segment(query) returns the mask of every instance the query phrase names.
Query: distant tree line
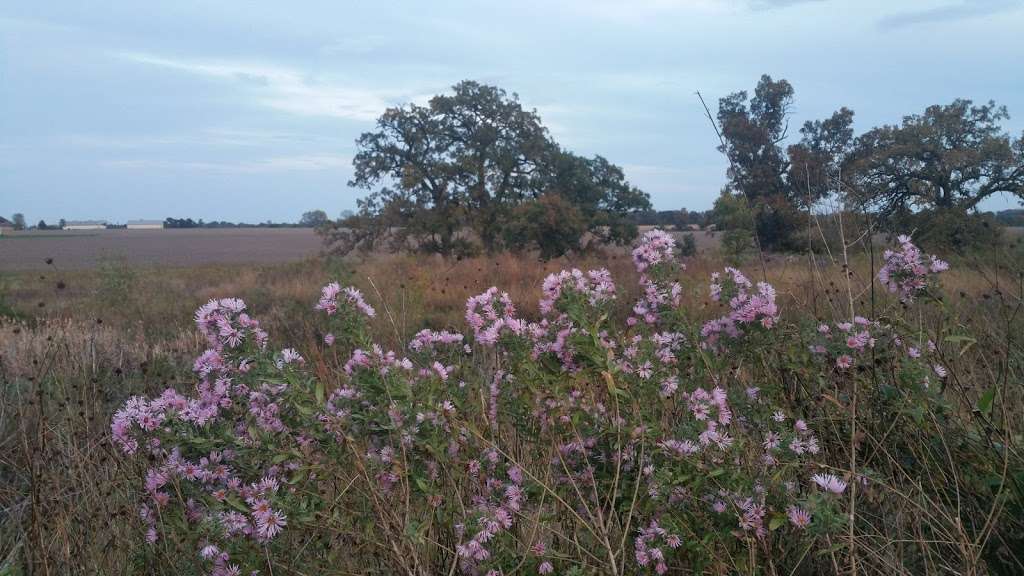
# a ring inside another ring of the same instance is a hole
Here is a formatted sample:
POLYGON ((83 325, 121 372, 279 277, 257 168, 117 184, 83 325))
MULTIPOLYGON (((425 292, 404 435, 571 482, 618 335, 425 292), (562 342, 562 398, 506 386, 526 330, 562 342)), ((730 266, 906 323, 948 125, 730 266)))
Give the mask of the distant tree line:
POLYGON ((995 213, 986 213, 994 218, 995 221, 1004 226, 1017 227, 1024 227, 1024 209, 1012 209, 997 212, 995 213))
MULTIPOLYGON (((201 219, 167 217, 163 222, 165 228, 270 228, 319 227, 331 222, 325 211, 321 210, 313 210, 304 213, 297 223, 274 222, 252 223, 221 221, 216 220, 208 221, 201 219)), ((33 229, 38 230, 62 230, 66 224, 65 219, 60 219, 58 224, 49 225, 45 220, 41 220, 34 226, 26 226, 24 214, 16 213, 11 216, 11 224, 17 230, 33 229)), ((126 224, 106 224, 107 229, 120 229, 127 228, 126 224)), ((351 211, 345 211, 343 215, 351 215, 351 211)))
POLYGON ((633 212, 630 219, 638 225, 647 226, 655 226, 682 230, 692 225, 698 226, 702 228, 712 223, 713 211, 691 211, 684 208, 676 210, 650 210, 633 212))
MULTIPOLYGON (((307 219, 308 211, 298 223, 276 222, 269 221, 258 223, 252 223, 221 221, 216 220, 210 221, 205 221, 202 219, 194 220, 191 218, 177 218, 169 217, 164 220, 164 227, 177 229, 188 228, 290 228, 315 227, 316 224, 307 219)), ((312 211, 323 215, 323 220, 327 220, 326 214, 322 210, 312 211)))

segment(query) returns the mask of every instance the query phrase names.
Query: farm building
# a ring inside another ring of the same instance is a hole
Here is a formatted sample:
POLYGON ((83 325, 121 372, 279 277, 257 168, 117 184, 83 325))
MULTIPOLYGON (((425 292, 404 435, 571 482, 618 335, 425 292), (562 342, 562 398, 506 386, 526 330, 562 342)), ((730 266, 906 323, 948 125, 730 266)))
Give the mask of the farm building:
POLYGON ((84 221, 70 221, 66 222, 63 228, 65 230, 99 230, 106 229, 107 223, 106 221, 96 220, 88 220, 84 221))
POLYGON ((164 222, 159 220, 129 220, 126 224, 127 229, 132 230, 139 230, 164 229, 164 222))
POLYGON ((14 231, 14 224, 5 218, 0 217, 0 235, 14 231))

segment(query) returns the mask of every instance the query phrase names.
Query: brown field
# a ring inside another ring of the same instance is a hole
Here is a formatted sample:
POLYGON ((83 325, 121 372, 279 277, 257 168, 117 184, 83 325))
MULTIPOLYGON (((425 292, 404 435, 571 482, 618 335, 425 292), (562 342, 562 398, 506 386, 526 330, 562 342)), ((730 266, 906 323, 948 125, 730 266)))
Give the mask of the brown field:
POLYGON ((99 230, 95 231, 35 231, 16 233, 0 237, 0 271, 47 269, 46 258, 52 258, 59 269, 87 269, 96 267, 106 260, 122 260, 131 265, 185 266, 220 263, 272 263, 298 260, 315 255, 321 250, 321 241, 313 230, 308 228, 244 228, 238 229, 99 230))
MULTIPOLYGON (((53 259, 53 266, 61 270, 83 270, 96 268, 107 262, 114 261, 132 266, 166 266, 177 267, 216 264, 269 264, 296 261, 318 255, 323 247, 320 238, 309 228, 194 229, 63 231, 26 231, 0 236, 0 271, 29 271, 50 269, 46 259, 53 259)), ((719 239, 716 233, 693 232, 699 251, 718 247, 719 239)))

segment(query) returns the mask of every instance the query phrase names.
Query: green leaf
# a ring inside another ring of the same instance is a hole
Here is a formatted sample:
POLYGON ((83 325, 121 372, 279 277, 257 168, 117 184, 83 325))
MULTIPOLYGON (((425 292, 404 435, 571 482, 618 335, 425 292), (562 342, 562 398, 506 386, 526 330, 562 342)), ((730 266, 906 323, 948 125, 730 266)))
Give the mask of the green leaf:
POLYGON ((769 523, 769 530, 774 531, 781 527, 786 521, 786 517, 782 515, 774 515, 771 519, 769 523))
POLYGON ((977 403, 977 409, 983 414, 987 416, 990 414, 995 398, 996 389, 994 387, 988 389, 979 399, 977 403))
POLYGON ((415 483, 420 490, 425 493, 429 492, 429 484, 422 478, 417 475, 414 479, 415 483))
POLYGON ((235 496, 231 495, 226 497, 225 501, 232 507, 239 511, 244 513, 248 513, 249 509, 235 496))
POLYGON ((324 404, 325 390, 325 386, 322 380, 318 379, 316 382, 315 391, 315 395, 318 406, 324 404))
POLYGON ((821 556, 837 552, 847 545, 843 543, 837 543, 830 547, 821 550, 816 553, 817 556, 821 556))

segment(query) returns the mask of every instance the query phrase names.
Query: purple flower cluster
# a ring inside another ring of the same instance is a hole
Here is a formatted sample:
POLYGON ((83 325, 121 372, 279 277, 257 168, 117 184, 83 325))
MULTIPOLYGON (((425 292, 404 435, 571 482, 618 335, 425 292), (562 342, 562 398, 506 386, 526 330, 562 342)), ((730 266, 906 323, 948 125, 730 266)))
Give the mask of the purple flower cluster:
POLYGON ((369 318, 375 317, 375 311, 373 307, 366 303, 362 293, 357 289, 351 286, 343 288, 336 282, 332 282, 322 288, 320 300, 315 307, 316 310, 321 310, 325 312, 329 315, 335 315, 339 310, 339 295, 342 299, 342 301, 350 306, 355 310, 369 318))
POLYGON ((639 283, 643 293, 632 309, 633 314, 627 320, 628 326, 633 326, 642 321, 650 326, 659 322, 665 309, 679 308, 683 287, 677 282, 666 283, 658 279, 658 274, 652 274, 656 269, 666 273, 677 266, 685 270, 685 266, 675 260, 674 255, 675 240, 667 233, 657 229, 644 233, 638 246, 633 252, 633 260, 635 267, 640 274, 639 283))
MULTIPOLYGON (((240 539, 263 544, 277 537, 288 524, 287 514, 275 504, 289 474, 298 468, 297 454, 309 455, 314 443, 301 431, 295 432, 286 421, 294 395, 303 393, 288 385, 288 375, 302 368, 306 362, 297 351, 288 347, 275 355, 266 352, 267 336, 256 321, 246 315, 243 301, 235 299, 222 299, 209 302, 196 313, 197 326, 211 347, 196 359, 194 369, 199 379, 193 394, 185 395, 169 387, 156 398, 131 397, 111 420, 112 439, 128 455, 144 446, 152 463, 145 478, 146 501, 140 509, 148 543, 156 542, 162 530, 175 529, 170 519, 179 513, 189 526, 214 525, 217 539, 240 539), (258 455, 281 446, 293 447, 285 458, 258 455), (217 438, 232 438, 222 444, 217 438)), ((201 558, 213 564, 210 575, 240 574, 239 564, 233 564, 223 546, 210 541, 200 549, 201 558)))
POLYGON ((586 274, 576 268, 570 271, 564 270, 550 275, 545 278, 542 287, 543 296, 539 303, 540 310, 543 315, 547 315, 554 311, 559 300, 563 295, 572 292, 585 298, 590 306, 596 306, 614 300, 616 288, 608 269, 590 270, 586 274))
POLYGON ((917 295, 927 288, 930 276, 948 270, 949 264, 933 255, 923 254, 918 247, 913 244, 910 237, 905 235, 898 236, 899 250, 886 250, 883 255, 885 262, 884 266, 879 270, 878 279, 891 293, 897 294, 902 302, 907 303, 912 302, 917 295))
POLYGON ((463 334, 444 331, 436 331, 428 329, 423 329, 415 335, 408 345, 409 349, 414 352, 430 351, 439 346, 462 344, 464 338, 463 334))
POLYGON ((200 332, 207 340, 209 346, 215 351, 220 352, 226 348, 231 349, 240 347, 250 337, 260 348, 264 348, 267 342, 267 334, 259 326, 259 322, 252 318, 245 312, 246 306, 242 299, 233 298, 212 299, 206 304, 200 307, 195 314, 195 322, 200 332))
POLYGON ((723 335, 733 338, 739 338, 743 333, 741 327, 759 325, 765 329, 770 329, 779 321, 779 311, 775 300, 776 296, 774 288, 766 282, 758 282, 756 292, 752 283, 738 269, 726 267, 724 276, 717 272, 713 274, 710 289, 711 298, 715 301, 728 300, 729 313, 719 318, 711 320, 704 324, 701 331, 704 347, 716 350, 723 335))
POLYGON ((638 529, 639 534, 634 541, 634 554, 637 564, 643 567, 653 565, 655 573, 661 575, 668 571, 664 548, 675 549, 682 545, 682 539, 677 535, 669 532, 660 526, 656 520, 651 520, 647 526, 638 529))
MULTIPOLYGON (((249 398, 250 391, 247 385, 235 382, 235 378, 249 371, 252 360, 247 354, 244 344, 252 340, 258 348, 252 353, 261 353, 267 345, 267 335, 259 326, 259 322, 245 314, 246 304, 240 299, 213 300, 199 308, 195 315, 197 327, 206 338, 211 348, 202 353, 194 362, 193 369, 200 378, 194 397, 187 398, 170 387, 152 401, 138 396, 131 398, 114 416, 112 422, 112 437, 126 453, 134 453, 139 446, 132 433, 137 430, 145 434, 155 432, 169 417, 196 427, 202 427, 217 419, 221 411, 232 408, 236 402, 236 397, 249 398)), ((301 360, 294 351, 285 351, 290 361, 301 360)))
POLYGON ((851 323, 846 321, 836 323, 834 329, 831 325, 824 323, 820 324, 817 329, 817 336, 821 343, 810 345, 810 353, 818 355, 827 355, 834 359, 835 366, 841 370, 846 370, 852 367, 858 358, 876 346, 877 339, 875 334, 884 329, 878 322, 874 322, 860 316, 856 316, 851 323))
POLYGON ((465 317, 467 323, 473 331, 475 340, 479 343, 488 346, 495 346, 504 330, 516 335, 521 334, 525 331, 527 324, 523 320, 516 318, 514 305, 507 292, 499 292, 496 287, 492 287, 483 293, 472 297, 467 300, 465 317))
POLYGON ((633 262, 638 272, 644 273, 661 263, 669 263, 674 262, 675 241, 670 234, 659 229, 653 229, 643 234, 638 245, 632 252, 633 262))
POLYGON ((473 489, 475 493, 472 498, 474 508, 466 511, 470 514, 466 521, 456 525, 456 532, 462 541, 456 545, 456 552, 461 566, 466 573, 476 573, 492 558, 494 540, 511 529, 526 499, 526 494, 522 486, 522 472, 514 466, 507 470, 506 479, 501 479, 499 472, 501 459, 495 450, 486 450, 482 461, 474 459, 469 461, 469 475, 475 479, 473 489))
MULTIPOLYGON (((363 329, 373 313, 358 291, 331 284, 323 288, 318 305, 338 330, 334 373, 315 376, 298 349, 268 351, 267 338, 238 299, 213 300, 197 313, 197 325, 211 346, 194 363, 198 382, 188 395, 169 389, 154 398, 133 397, 113 416, 112 437, 125 453, 143 452, 150 457, 141 516, 150 543, 175 530, 188 532, 211 575, 224 576, 264 568, 267 556, 285 552, 292 537, 336 521, 326 513, 309 524, 310 513, 329 501, 347 526, 363 522, 400 533, 417 524, 453 519, 456 570, 467 575, 501 574, 522 565, 546 575, 571 562, 573 552, 547 519, 562 516, 570 524, 602 514, 644 515, 601 520, 636 527, 632 556, 620 570, 668 573, 683 543, 680 534, 716 532, 715 546, 748 546, 751 539, 767 540, 768 519, 788 519, 793 535, 808 527, 815 513, 814 535, 841 503, 845 480, 809 472, 820 447, 808 424, 771 405, 772 389, 730 371, 749 352, 740 342, 726 354, 706 356, 693 341, 699 328, 677 313, 683 288, 666 275, 675 267, 672 237, 652 230, 633 253, 643 293, 624 328, 606 306, 614 301, 617 289, 607 270, 565 270, 544 280, 540 322, 528 323, 518 317, 510 296, 494 287, 466 301, 466 320, 474 338, 450 330, 420 330, 407 345, 408 357, 374 343, 363 329), (637 498, 630 511, 608 499, 637 498), (511 436, 528 449, 501 446, 511 436), (535 557, 521 564, 528 545, 535 557)), ((780 319, 773 289, 764 282, 755 286, 736 269, 713 276, 712 298, 729 304, 728 315, 704 325, 702 346, 718 348, 722 334, 738 339, 746 330, 773 328, 780 319)), ((819 331, 817 339, 831 351, 860 355, 875 345, 876 325, 859 319, 819 331)), ((589 530, 571 524, 566 532, 585 540, 589 530)), ((686 555, 701 553, 703 543, 687 540, 686 555)))

